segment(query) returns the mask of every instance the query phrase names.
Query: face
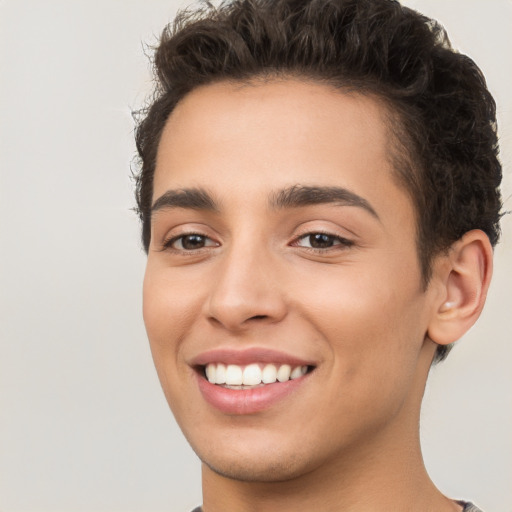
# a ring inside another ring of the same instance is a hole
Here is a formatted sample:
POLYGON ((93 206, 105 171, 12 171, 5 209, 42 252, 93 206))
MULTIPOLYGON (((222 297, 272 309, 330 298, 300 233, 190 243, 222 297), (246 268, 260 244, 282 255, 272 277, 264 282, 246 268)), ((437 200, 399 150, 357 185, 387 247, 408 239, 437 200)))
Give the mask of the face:
POLYGON ((404 434, 403 427, 415 409, 425 376, 418 377, 432 305, 430 290, 423 290, 416 246, 415 212, 408 195, 395 181, 390 162, 391 145, 383 107, 373 98, 346 94, 323 85, 289 80, 247 85, 221 83, 197 89, 184 98, 168 120, 159 147, 155 174, 151 239, 144 285, 144 318, 157 371, 168 402, 187 439, 204 463, 217 473, 243 480, 281 480, 362 456, 363 449, 404 434))

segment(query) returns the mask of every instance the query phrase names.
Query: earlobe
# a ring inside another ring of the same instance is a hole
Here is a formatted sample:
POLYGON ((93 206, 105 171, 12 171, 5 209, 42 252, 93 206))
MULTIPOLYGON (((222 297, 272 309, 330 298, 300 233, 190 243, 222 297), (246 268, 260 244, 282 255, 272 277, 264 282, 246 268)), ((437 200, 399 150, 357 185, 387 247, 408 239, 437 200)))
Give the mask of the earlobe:
POLYGON ((434 309, 428 330, 428 337, 437 344, 447 345, 456 341, 464 335, 477 320, 483 308, 492 274, 492 247, 486 234, 480 230, 473 230, 468 232, 450 248, 446 255, 440 256, 443 260, 438 269, 436 278, 441 288, 441 292, 438 296, 438 302, 434 305, 434 309))

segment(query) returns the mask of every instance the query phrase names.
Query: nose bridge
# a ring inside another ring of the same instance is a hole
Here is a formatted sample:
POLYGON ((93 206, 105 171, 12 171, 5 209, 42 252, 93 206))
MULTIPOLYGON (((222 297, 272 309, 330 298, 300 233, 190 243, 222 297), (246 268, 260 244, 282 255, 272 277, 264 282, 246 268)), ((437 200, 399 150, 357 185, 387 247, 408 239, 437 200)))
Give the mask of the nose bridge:
POLYGON ((233 237, 232 243, 228 244, 219 260, 207 306, 207 314, 209 318, 221 324, 226 328, 232 330, 242 329, 252 321, 276 322, 285 315, 285 301, 277 277, 278 271, 276 257, 272 252, 267 240, 258 239, 246 233, 240 237, 233 237))

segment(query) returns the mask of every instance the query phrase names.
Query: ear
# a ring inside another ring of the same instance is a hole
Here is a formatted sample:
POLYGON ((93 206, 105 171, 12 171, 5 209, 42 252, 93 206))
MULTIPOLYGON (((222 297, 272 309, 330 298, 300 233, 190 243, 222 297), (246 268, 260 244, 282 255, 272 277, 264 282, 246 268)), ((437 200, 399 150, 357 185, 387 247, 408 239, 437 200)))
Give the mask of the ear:
POLYGON ((440 345, 447 345, 456 341, 466 333, 479 317, 484 305, 492 274, 492 247, 486 234, 480 230, 473 230, 468 232, 449 249, 448 253, 439 256, 435 263, 433 279, 440 293, 436 295, 436 301, 427 334, 431 340, 440 345))

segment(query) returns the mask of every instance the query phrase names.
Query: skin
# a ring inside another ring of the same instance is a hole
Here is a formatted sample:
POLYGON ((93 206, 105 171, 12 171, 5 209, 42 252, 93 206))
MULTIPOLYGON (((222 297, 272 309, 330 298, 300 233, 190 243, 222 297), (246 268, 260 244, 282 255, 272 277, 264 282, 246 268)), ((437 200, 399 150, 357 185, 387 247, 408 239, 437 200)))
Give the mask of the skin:
POLYGON ((144 284, 144 317, 153 356, 164 393, 182 430, 203 463, 204 512, 288 510, 357 511, 461 511, 461 506, 443 496, 430 481, 423 464, 418 433, 420 404, 436 344, 453 342, 477 317, 486 292, 475 294, 456 268, 481 268, 475 286, 490 279, 490 249, 478 232, 434 262, 434 274, 426 290, 422 284, 416 244, 416 216, 410 197, 392 176, 390 135, 385 120, 386 108, 373 98, 339 92, 320 84, 284 80, 246 85, 221 83, 196 89, 182 100, 168 120, 159 147, 154 185, 154 202, 170 191, 202 187, 216 203, 216 209, 162 207, 153 212, 151 241, 144 284), (196 372, 190 361, 211 348, 241 349, 254 347, 276 349, 316 364, 299 389, 262 412, 245 415, 225 414, 206 403, 198 389, 196 372), (375 212, 356 204, 320 204, 275 208, 271 200, 280 190, 295 186, 342 187, 362 198, 375 212), (329 233, 332 247, 311 249, 310 233, 329 233), (204 246, 194 250, 183 248, 181 235, 199 233, 204 246), (460 319, 462 305, 471 313, 460 319))

